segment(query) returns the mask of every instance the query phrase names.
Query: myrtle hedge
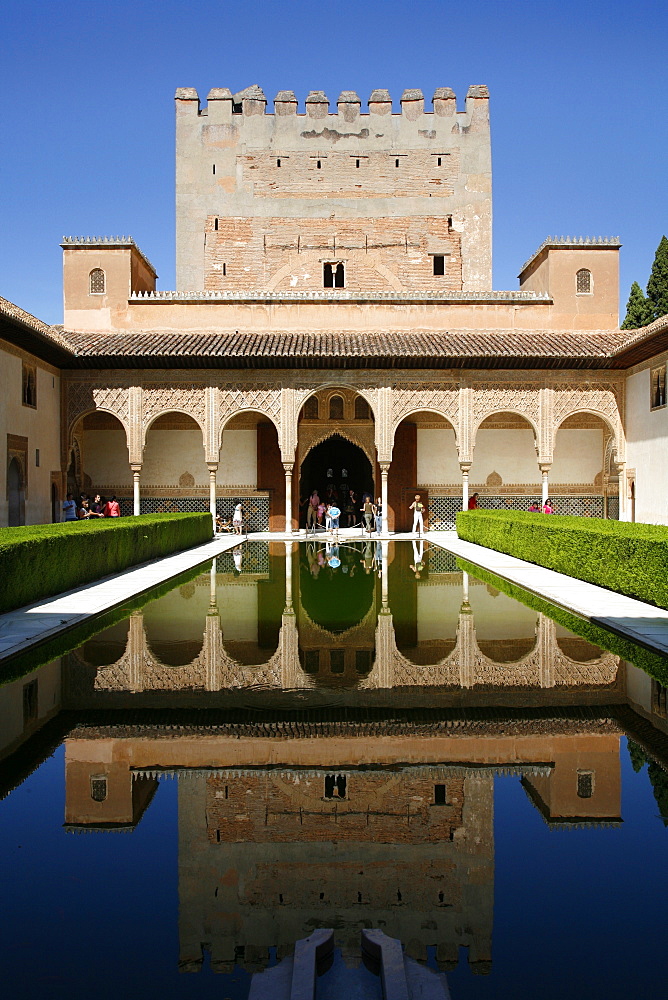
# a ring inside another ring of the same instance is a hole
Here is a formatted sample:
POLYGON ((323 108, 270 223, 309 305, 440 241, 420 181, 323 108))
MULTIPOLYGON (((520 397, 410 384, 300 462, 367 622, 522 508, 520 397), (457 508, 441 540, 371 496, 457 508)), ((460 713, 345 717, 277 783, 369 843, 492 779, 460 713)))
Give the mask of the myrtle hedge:
POLYGON ((165 514, 6 528, 0 529, 0 570, 3 578, 0 593, 0 612, 7 611, 121 571, 125 568, 206 542, 212 537, 212 523, 210 514, 165 514))
POLYGON ((662 654, 653 652, 611 632, 596 624, 554 605, 514 584, 481 567, 466 560, 458 558, 457 563, 458 568, 479 580, 491 586, 532 609, 545 615, 586 640, 632 663, 647 673, 664 686, 668 686, 668 663, 662 654))
POLYGON ((457 531, 460 538, 476 543, 664 608, 668 608, 668 527, 573 516, 546 515, 538 513, 477 510, 457 513, 457 531))

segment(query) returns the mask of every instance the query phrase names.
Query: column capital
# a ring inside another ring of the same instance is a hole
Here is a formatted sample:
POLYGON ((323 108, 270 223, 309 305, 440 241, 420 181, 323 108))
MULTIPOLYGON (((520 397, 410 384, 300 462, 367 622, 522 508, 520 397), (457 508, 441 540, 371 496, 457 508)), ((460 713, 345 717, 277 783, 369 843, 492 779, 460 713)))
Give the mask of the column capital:
POLYGON ((461 473, 464 475, 468 475, 472 466, 472 462, 460 462, 459 464, 461 473))
POLYGON ((210 474, 214 474, 217 472, 219 463, 217 462, 207 462, 207 467, 210 474))
POLYGON ((286 475, 292 475, 294 467, 294 463, 288 462, 282 462, 284 470, 286 475))
POLYGON ((379 462, 381 473, 387 475, 389 472, 391 466, 391 462, 379 462))
POLYGON ((134 475, 140 475, 142 468, 142 463, 130 463, 130 468, 134 475))
POLYGON ((539 462, 539 469, 542 475, 547 475, 551 468, 552 462, 539 462))

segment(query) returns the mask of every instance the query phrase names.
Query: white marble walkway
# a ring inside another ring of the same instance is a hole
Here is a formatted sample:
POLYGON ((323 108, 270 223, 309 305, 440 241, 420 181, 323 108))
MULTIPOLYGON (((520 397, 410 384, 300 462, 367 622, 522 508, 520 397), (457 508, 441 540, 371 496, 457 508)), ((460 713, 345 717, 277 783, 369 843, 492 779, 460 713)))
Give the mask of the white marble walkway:
MULTIPOLYGON (((239 542, 239 536, 224 535, 202 545, 136 566, 119 573, 97 580, 70 591, 42 599, 35 603, 0 615, 0 663, 84 622, 116 607, 136 596, 218 555, 239 542)), ((254 537, 276 537, 267 535, 254 537)))
POLYGON ((606 628, 645 647, 668 657, 668 611, 640 601, 482 546, 459 539, 454 532, 427 532, 425 538, 456 555, 478 565, 558 606, 606 628))

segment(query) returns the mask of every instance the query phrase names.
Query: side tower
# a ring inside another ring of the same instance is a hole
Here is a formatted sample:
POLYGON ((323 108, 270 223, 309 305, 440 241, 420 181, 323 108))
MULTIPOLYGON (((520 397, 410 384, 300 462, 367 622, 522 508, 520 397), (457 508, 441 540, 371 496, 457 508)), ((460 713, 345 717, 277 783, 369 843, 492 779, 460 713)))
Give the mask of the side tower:
POLYGON ((197 91, 189 87, 176 90, 176 222, 177 286, 178 290, 239 291, 316 291, 327 287, 356 291, 491 290, 491 162, 488 89, 484 86, 470 86, 464 112, 457 112, 455 95, 448 87, 435 90, 432 112, 425 112, 421 90, 404 90, 400 114, 393 114, 389 91, 374 90, 363 115, 359 96, 350 90, 340 93, 334 114, 323 91, 310 91, 301 115, 293 91, 281 91, 274 100, 274 114, 266 114, 266 97, 257 85, 234 95, 225 87, 209 91, 207 108, 201 109, 197 91))

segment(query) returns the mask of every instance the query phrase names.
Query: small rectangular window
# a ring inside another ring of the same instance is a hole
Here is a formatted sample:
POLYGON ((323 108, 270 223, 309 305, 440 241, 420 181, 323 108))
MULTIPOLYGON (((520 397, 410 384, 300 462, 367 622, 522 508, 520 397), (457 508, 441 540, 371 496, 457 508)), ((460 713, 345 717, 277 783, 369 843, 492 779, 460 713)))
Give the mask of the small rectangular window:
POLYGON ((577 795, 581 798, 591 798, 593 794, 594 778, 594 772, 590 771, 578 771, 577 776, 577 795))
POLYGON ((437 157, 437 166, 440 167, 441 167, 442 163, 442 159, 441 157, 437 157))
POLYGON ((212 172, 214 176, 216 173, 216 167, 214 163, 212 166, 212 172))
POLYGON ((226 263, 223 263, 222 266, 222 272, 223 276, 226 276, 226 263))
POLYGON ((330 651, 330 667, 331 673, 338 674, 343 674, 345 665, 344 658, 345 654, 343 649, 330 651))
POLYGON ((316 165, 317 169, 321 169, 321 160, 317 160, 316 165))
POLYGON ((445 255, 433 255, 433 276, 445 276, 445 255))
POLYGON ((345 270, 343 262, 327 262, 323 264, 323 288, 345 288, 345 270))
POLYGON ((92 801, 103 802, 107 797, 107 777, 103 775, 95 775, 90 777, 90 793, 92 801))
POLYGON ((36 393, 36 367, 23 363, 22 374, 22 401, 23 405, 35 408, 37 404, 36 393))
POLYGON ((36 467, 40 467, 40 450, 36 448, 35 453, 35 463, 36 467))
POLYGON ((358 159, 356 159, 356 168, 359 168, 360 166, 360 160, 358 159))
POLYGON ((215 218, 214 223, 214 230, 217 231, 218 231, 219 227, 219 222, 218 218, 215 218))
POLYGON ((279 169, 281 166, 281 159, 279 158, 278 157, 276 161, 276 165, 279 169))
POLYGON ((652 410, 665 406, 667 401, 666 386, 666 365, 662 365, 650 371, 651 378, 650 383, 651 390, 650 407, 652 410))
POLYGON ((398 168, 400 164, 400 160, 398 159, 399 158, 395 159, 395 168, 398 168))
POLYGON ((434 805, 447 805, 446 794, 446 784, 434 784, 434 805))

